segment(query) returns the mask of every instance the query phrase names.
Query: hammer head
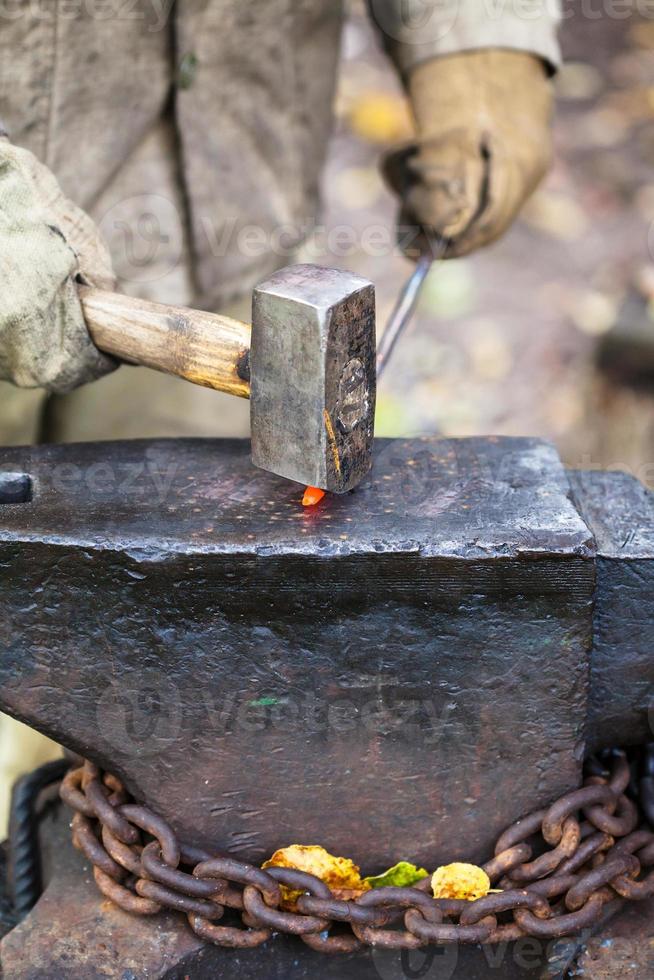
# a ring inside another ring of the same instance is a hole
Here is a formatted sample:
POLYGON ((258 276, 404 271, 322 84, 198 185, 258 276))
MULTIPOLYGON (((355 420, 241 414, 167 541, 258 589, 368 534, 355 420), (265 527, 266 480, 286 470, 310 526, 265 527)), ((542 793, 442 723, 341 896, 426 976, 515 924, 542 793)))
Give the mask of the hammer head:
POLYGON ((341 494, 355 487, 369 471, 371 466, 376 388, 375 294, 373 284, 348 272, 310 265, 296 265, 281 270, 254 290, 251 350, 250 354, 252 457, 254 465, 295 481, 341 494))

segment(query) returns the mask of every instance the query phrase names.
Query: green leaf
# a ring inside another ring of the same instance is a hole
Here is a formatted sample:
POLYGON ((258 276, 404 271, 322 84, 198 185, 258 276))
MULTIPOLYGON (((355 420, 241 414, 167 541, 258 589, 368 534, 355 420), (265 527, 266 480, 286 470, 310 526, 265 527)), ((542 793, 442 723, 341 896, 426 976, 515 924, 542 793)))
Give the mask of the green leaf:
POLYGON ((363 879, 373 889, 387 886, 408 887, 427 877, 429 873, 425 869, 419 868, 409 862, 401 861, 380 875, 363 879))

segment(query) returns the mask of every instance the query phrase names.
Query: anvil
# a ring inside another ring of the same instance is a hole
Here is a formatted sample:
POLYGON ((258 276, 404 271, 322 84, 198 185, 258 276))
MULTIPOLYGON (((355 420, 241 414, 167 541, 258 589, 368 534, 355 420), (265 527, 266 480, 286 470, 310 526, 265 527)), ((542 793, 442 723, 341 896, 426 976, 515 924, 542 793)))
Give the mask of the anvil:
MULTIPOLYGON (((198 440, 76 445, 3 450, 0 458, 0 513, 0 708, 122 776, 131 792, 167 819, 184 841, 260 861, 288 842, 320 843, 374 873, 405 857, 430 867, 451 859, 482 860, 499 832, 513 820, 577 785, 586 750, 651 738, 648 715, 654 686, 654 504, 651 494, 624 473, 566 472, 552 447, 536 439, 380 440, 372 473, 358 490, 303 512, 285 480, 249 468, 247 442, 198 440)), ((20 978, 16 936, 2 948, 20 978)), ((225 977, 243 966, 243 956, 225 958, 225 977)), ((354 977, 376 976, 359 963, 354 977)))

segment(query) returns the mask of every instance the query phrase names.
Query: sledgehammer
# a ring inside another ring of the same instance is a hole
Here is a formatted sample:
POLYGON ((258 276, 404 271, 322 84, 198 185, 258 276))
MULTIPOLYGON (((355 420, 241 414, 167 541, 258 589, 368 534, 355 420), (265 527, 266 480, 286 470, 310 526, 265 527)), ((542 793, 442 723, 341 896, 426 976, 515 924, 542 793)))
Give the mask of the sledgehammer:
POLYGON ((371 468, 377 376, 385 365, 400 332, 411 315, 421 285, 431 263, 423 258, 408 282, 386 330, 377 356, 375 329, 375 290, 371 282, 345 271, 310 265, 297 265, 284 268, 254 289, 252 325, 216 314, 165 305, 80 286, 80 294, 87 324, 96 346, 125 362, 145 366, 221 391, 251 399, 252 462, 259 467, 302 484, 344 494, 361 482, 371 468))
POLYGON ((295 265, 283 269, 254 289, 252 325, 220 315, 165 305, 80 286, 83 309, 92 339, 100 349, 125 362, 148 367, 186 379, 194 383, 251 399, 252 463, 288 479, 341 494, 353 488, 365 477, 371 466, 376 389, 375 290, 371 282, 344 271, 309 265, 295 265))

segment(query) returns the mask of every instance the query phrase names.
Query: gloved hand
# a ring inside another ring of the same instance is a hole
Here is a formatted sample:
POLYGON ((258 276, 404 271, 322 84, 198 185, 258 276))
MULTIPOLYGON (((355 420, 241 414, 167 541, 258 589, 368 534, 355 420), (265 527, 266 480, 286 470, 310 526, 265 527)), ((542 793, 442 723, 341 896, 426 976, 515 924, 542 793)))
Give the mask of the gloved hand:
MULTIPOLYGON (((532 54, 501 49, 488 49, 435 58, 415 66, 407 80, 418 132, 418 143, 404 153, 401 177, 397 165, 387 171, 390 181, 405 200, 400 225, 423 225, 426 232, 418 244, 422 252, 440 238, 448 240, 446 256, 461 256, 494 241, 507 230, 522 206, 546 173, 552 156, 551 125, 553 94, 544 63, 532 54)), ((406 252, 416 258, 416 241, 411 245, 406 238, 406 252)))
POLYGON ((91 219, 64 196, 53 174, 28 151, 14 146, 3 136, 0 142, 0 377, 22 387, 44 387, 53 392, 62 393, 114 370, 118 363, 94 347, 88 333, 77 293, 76 278, 90 285, 111 289, 115 282, 109 256, 91 219))

